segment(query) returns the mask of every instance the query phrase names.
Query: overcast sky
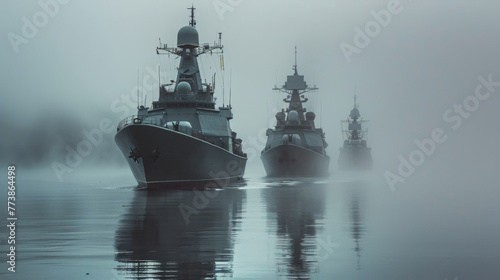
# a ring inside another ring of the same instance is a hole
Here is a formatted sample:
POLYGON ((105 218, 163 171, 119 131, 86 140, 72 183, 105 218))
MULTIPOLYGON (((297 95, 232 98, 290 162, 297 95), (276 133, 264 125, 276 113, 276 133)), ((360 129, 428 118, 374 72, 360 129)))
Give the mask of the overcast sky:
MULTIPOLYGON (((218 31, 223 33, 226 86, 226 98, 229 91, 229 72, 232 71, 232 101, 234 117, 232 128, 243 138, 246 149, 260 151, 264 143, 250 144, 249 140, 267 127, 275 112, 286 104, 279 102, 285 96, 270 89, 276 84, 281 86, 292 71, 295 45, 298 49, 298 68, 310 85, 316 84, 320 90, 309 94, 311 101, 305 107, 316 113, 326 134, 334 169, 341 144, 340 120, 347 117, 352 106, 352 96, 357 92, 362 117, 370 120, 368 144, 372 146, 374 159, 381 170, 397 171, 399 154, 407 157, 416 147, 413 140, 431 137, 432 129, 441 128, 448 137, 427 160, 422 172, 451 165, 455 168, 471 171, 498 169, 500 88, 482 101, 471 97, 480 83, 478 76, 500 82, 499 1, 484 1, 480 3, 466 0, 426 1, 351 0, 333 1, 195 0, 197 26, 201 42, 215 42, 218 31), (448 122, 442 116, 456 104, 462 104, 467 99, 473 109, 465 119, 454 112, 448 113, 448 122), (346 45, 352 53, 346 55, 346 45), (458 126, 458 117, 464 121, 458 126)), ((137 84, 137 70, 143 73, 155 72, 159 64, 166 69, 173 69, 179 60, 157 56, 155 51, 159 37, 164 44, 175 45, 177 30, 188 23, 190 1, 120 1, 42 0, 38 1, 2 1, 0 12, 0 82, 2 127, 7 119, 21 129, 55 111, 63 111, 71 118, 81 120, 88 127, 97 127, 100 119, 107 117, 117 124, 124 113, 111 110, 113 103, 122 102, 121 97, 132 95, 137 84), (46 10, 38 3, 52 3, 46 10)), ((146 92, 148 104, 159 95, 155 90, 146 92)), ((4 130, 2 143, 15 136, 4 130)), ((218 105, 222 105, 222 88, 218 87, 218 105)), ((218 57, 207 57, 205 66, 218 57)), ((259 166, 261 161, 256 158, 252 162, 259 166)), ((204 73, 203 77, 209 79, 211 73, 204 73)), ((489 90, 484 86, 481 91, 486 94, 489 90)))

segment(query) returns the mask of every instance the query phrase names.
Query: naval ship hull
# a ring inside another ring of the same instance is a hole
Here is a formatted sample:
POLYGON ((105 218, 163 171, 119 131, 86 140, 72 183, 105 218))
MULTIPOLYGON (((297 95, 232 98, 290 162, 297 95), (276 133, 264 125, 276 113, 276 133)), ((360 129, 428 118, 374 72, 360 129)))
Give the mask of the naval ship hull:
POLYGON ((373 160, 371 154, 371 148, 351 147, 343 147, 339 149, 340 151, 338 163, 339 169, 344 170, 367 170, 372 169, 373 165, 373 160))
POLYGON ((261 154, 261 159, 268 177, 309 177, 326 176, 328 175, 329 163, 330 159, 329 157, 299 146, 287 144, 283 144, 269 149, 265 151, 261 154))
POLYGON ((124 155, 139 185, 147 187, 190 187, 194 186, 223 187, 231 182, 242 180, 246 164, 246 158, 233 154, 222 148, 192 136, 179 132, 158 126, 142 124, 135 125, 131 124, 120 130, 115 137, 115 141, 124 155))

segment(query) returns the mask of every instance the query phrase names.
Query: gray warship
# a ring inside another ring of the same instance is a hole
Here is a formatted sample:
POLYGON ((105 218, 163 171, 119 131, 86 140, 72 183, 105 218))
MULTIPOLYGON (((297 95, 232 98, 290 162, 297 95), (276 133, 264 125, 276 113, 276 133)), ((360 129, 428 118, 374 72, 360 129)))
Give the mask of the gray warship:
POLYGON ((214 97, 215 83, 215 74, 211 83, 202 82, 197 60, 198 56, 205 54, 222 53, 221 32, 217 43, 212 45, 206 44, 200 47, 194 12, 195 8, 191 7, 190 24, 179 29, 177 36, 177 46, 171 47, 164 44, 156 49, 157 54, 173 54, 180 58, 176 80, 159 86, 159 100, 152 102, 152 108, 139 106, 137 114, 123 119, 118 125, 115 141, 128 162, 134 176, 140 186, 189 186, 196 185, 223 186, 232 181, 241 180, 244 174, 247 158, 242 149, 242 142, 231 129, 229 122, 233 117, 230 105, 217 108, 214 97))
POLYGON ((368 120, 362 120, 358 107, 360 106, 356 102, 356 96, 354 96, 354 106, 350 113, 349 117, 345 120, 341 120, 342 131, 343 139, 344 137, 343 147, 341 147, 338 161, 339 169, 350 170, 356 170, 371 169, 373 165, 373 160, 371 154, 371 148, 367 147, 366 137, 368 130, 362 128, 362 124, 368 122, 368 120))
POLYGON ((327 143, 325 140, 325 134, 321 128, 316 128, 314 123, 315 117, 314 112, 306 112, 306 109, 301 105, 309 100, 303 96, 305 92, 319 89, 315 87, 310 88, 304 80, 304 76, 298 74, 297 66, 296 51, 295 52, 295 65, 293 66, 294 74, 287 76, 287 80, 281 88, 274 87, 273 90, 286 93, 287 97, 283 101, 289 104, 288 109, 276 113, 276 125, 274 129, 267 129, 266 133, 267 141, 264 149, 261 153, 261 159, 268 177, 302 177, 325 176, 329 174, 328 172, 330 159, 326 152, 327 143))

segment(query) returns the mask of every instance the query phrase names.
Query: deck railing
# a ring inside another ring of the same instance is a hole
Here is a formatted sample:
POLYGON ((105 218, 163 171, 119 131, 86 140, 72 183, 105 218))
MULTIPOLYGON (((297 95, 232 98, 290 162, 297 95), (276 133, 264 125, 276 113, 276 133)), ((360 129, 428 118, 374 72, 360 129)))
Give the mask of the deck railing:
POLYGON ((117 131, 118 131, 131 124, 147 124, 159 126, 163 126, 162 120, 158 118, 147 116, 132 115, 124 119, 118 124, 117 131))

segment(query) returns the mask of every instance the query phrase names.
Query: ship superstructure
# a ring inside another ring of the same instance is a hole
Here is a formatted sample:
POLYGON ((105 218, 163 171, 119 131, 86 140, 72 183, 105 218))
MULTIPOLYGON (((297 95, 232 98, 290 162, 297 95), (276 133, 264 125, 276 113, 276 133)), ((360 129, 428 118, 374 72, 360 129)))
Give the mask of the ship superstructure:
POLYGON ((152 108, 139 106, 137 114, 124 119, 119 123, 115 140, 126 159, 139 185, 181 185, 204 184, 216 181, 220 187, 232 180, 241 179, 244 173, 247 158, 242 149, 242 142, 231 128, 229 122, 233 117, 231 105, 216 108, 215 97, 215 77, 210 84, 202 79, 197 59, 202 54, 222 53, 221 32, 218 41, 212 45, 206 44, 200 46, 198 32, 195 27, 194 9, 192 6, 190 24, 179 29, 177 36, 177 46, 162 45, 156 49, 157 54, 172 54, 180 58, 176 80, 171 80, 169 84, 160 84, 158 100, 152 103, 152 108))

